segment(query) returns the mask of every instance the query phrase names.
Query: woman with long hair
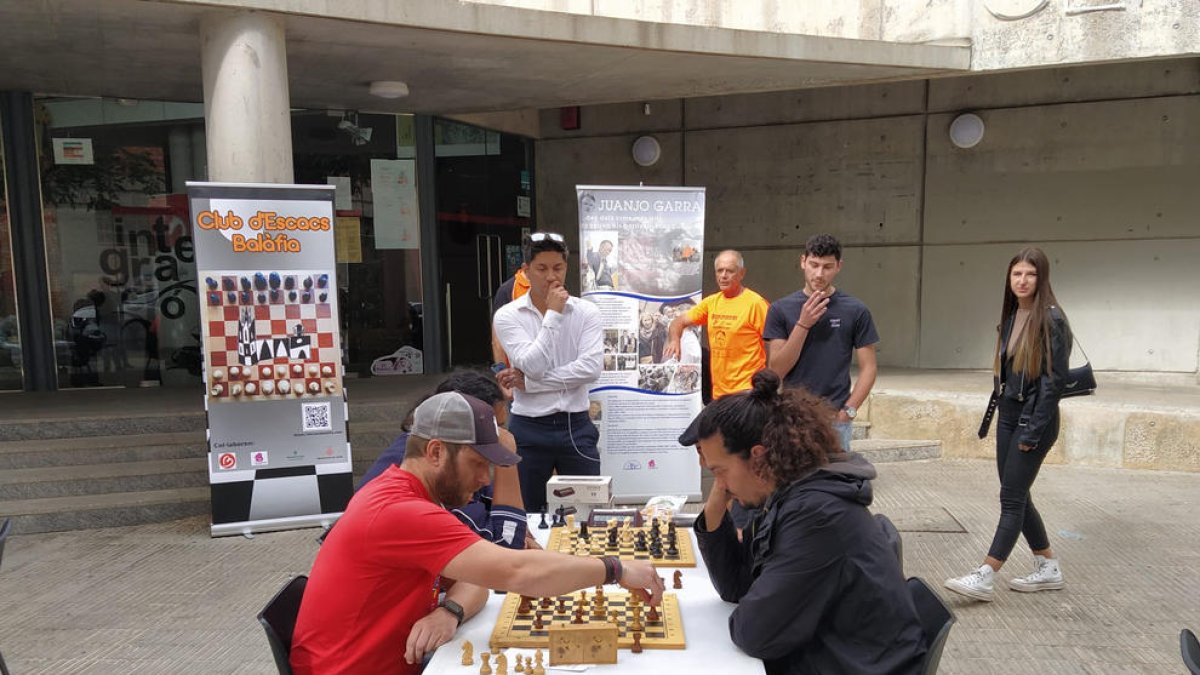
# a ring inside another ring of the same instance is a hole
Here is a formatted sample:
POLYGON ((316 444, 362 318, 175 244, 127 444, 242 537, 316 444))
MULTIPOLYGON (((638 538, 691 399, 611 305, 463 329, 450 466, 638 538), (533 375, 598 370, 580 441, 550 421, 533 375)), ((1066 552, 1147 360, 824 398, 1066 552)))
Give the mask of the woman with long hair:
POLYGON ((967 575, 947 580, 945 586, 952 591, 979 600, 992 601, 994 593, 994 579, 1022 534, 1034 554, 1035 568, 1031 574, 1008 581, 1010 589, 1025 592, 1062 589, 1064 583, 1058 560, 1054 557, 1042 518, 1032 502, 1030 490, 1044 459, 1059 435, 1059 404, 1068 372, 1072 340, 1070 326, 1054 295, 1050 281, 1050 265, 1045 253, 1036 247, 1021 248, 1008 265, 994 361, 994 397, 998 414, 996 437, 996 457, 1000 483, 1001 515, 988 553, 979 569, 967 575))
POLYGON ((703 511, 694 523, 697 541, 712 582, 723 600, 738 603, 729 620, 731 640, 747 654, 763 659, 767 675, 835 673, 846 675, 914 675, 919 672, 927 644, 893 546, 869 510, 875 468, 858 454, 844 452, 831 423, 833 414, 824 400, 802 389, 780 390, 780 376, 765 368, 752 376, 752 390, 726 395, 704 408, 680 442, 695 446, 715 478, 703 511), (732 498, 758 509, 740 539, 728 511, 732 498))

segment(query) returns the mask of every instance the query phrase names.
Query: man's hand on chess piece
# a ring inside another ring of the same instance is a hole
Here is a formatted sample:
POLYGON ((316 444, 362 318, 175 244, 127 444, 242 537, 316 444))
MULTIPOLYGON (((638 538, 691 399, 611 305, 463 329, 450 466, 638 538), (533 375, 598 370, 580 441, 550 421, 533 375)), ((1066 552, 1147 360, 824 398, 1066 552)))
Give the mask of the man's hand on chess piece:
POLYGON ((664 584, 653 565, 645 561, 622 561, 622 574, 619 582, 621 586, 642 597, 642 599, 653 605, 660 605, 664 589, 664 584))
POLYGON ((420 664, 427 655, 432 653, 435 649, 451 640, 454 636, 458 627, 457 618, 451 613, 438 608, 429 613, 414 624, 407 639, 404 657, 407 664, 420 664))

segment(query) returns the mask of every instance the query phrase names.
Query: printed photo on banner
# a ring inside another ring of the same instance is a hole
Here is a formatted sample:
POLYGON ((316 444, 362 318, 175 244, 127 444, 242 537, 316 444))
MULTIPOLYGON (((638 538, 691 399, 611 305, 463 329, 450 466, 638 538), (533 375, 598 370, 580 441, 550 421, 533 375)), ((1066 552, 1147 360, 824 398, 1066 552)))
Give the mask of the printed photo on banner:
POLYGON ((331 307, 330 273, 321 271, 209 270, 201 273, 204 291, 203 314, 208 327, 204 355, 207 365, 207 383, 210 400, 218 402, 257 401, 335 395, 341 394, 340 353, 338 346, 338 326, 331 307))
POLYGON ((584 236, 584 250, 581 256, 581 263, 583 278, 583 291, 610 291, 619 289, 620 277, 618 269, 618 253, 617 249, 618 231, 600 230, 587 232, 584 236))
MULTIPOLYGON (((689 311, 696 304, 692 297, 664 302, 644 301, 639 302, 639 310, 637 339, 638 345, 638 356, 640 364, 657 364, 663 362, 663 349, 667 342, 670 323, 677 317, 689 311)), ((700 343, 697 329, 693 327, 685 330, 681 340, 679 363, 690 364, 699 364, 701 358, 700 343)))
POLYGON ((700 377, 699 366, 693 365, 663 365, 642 365, 638 367, 639 373, 638 387, 648 391, 672 394, 682 394, 698 392, 700 387, 700 377))

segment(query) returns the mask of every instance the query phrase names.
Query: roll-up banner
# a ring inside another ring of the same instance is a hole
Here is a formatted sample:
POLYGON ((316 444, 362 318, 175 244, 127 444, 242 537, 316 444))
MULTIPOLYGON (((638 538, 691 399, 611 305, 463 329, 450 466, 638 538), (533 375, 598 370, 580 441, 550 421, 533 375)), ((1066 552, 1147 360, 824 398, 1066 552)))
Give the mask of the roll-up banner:
POLYGON ((662 357, 670 321, 699 302, 701 294, 705 198, 704 188, 666 187, 576 186, 580 224, 581 295, 600 307, 604 329, 604 369, 591 393, 590 413, 600 431, 601 474, 612 476, 615 501, 629 503, 660 495, 685 495, 694 500, 700 498, 700 470, 694 448, 679 446, 677 439, 701 408, 701 353, 698 329, 685 330, 679 357, 666 361, 662 357))
POLYGON ((351 456, 346 427, 348 415, 343 380, 333 225, 335 186, 187 183, 194 236, 201 314, 213 537, 328 524, 341 514, 353 491, 351 456))

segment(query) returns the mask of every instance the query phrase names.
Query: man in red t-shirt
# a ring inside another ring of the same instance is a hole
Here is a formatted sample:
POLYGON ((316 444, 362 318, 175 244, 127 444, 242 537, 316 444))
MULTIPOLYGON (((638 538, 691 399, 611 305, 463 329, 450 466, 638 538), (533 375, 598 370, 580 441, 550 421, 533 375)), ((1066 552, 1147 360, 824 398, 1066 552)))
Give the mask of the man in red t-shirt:
POLYGON ((532 596, 557 596, 604 583, 616 583, 644 594, 651 604, 659 604, 664 586, 653 566, 643 561, 621 561, 613 557, 585 558, 532 549, 516 551, 482 539, 445 509, 464 505, 488 480, 490 465, 514 465, 520 458, 500 444, 492 407, 470 396, 450 391, 430 397, 416 409, 403 463, 391 467, 356 493, 319 551, 303 597, 293 637, 291 663, 296 675, 414 675, 428 654, 452 638, 462 621, 480 611, 491 587, 532 596))

